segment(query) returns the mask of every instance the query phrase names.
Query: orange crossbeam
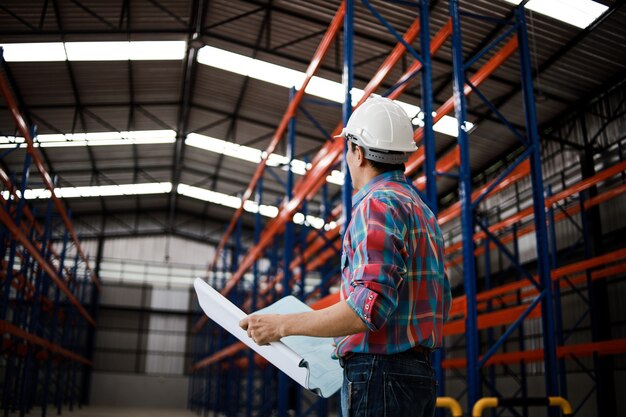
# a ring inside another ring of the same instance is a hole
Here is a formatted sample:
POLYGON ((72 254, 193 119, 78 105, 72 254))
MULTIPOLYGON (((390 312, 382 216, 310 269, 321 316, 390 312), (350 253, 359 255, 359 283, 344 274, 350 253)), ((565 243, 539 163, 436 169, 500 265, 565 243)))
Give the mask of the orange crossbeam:
MULTIPOLYGON (((513 307, 493 312, 486 313, 478 315, 478 329, 482 330, 512 323, 516 320, 526 311, 529 306, 527 305, 522 305, 513 307)), ((451 336, 457 334, 465 334, 465 319, 460 319, 446 322, 443 328, 444 336, 451 336)), ((527 317, 527 319, 537 318, 541 316, 540 302, 527 317)))
POLYGON ((43 257, 39 251, 34 247, 30 241, 14 222, 6 212, 4 207, 0 207, 0 222, 4 223, 13 236, 31 255, 37 262, 39 267, 43 269, 59 288, 67 297, 71 304, 74 305, 79 312, 85 319, 88 322, 95 327, 96 323, 93 319, 64 283, 64 281, 59 277, 54 269, 43 257))
POLYGON ((92 367, 92 362, 85 358, 45 339, 27 332, 4 320, 0 320, 0 333, 9 334, 22 339, 36 345, 40 346, 48 351, 53 352, 72 360, 92 367))
MULTIPOLYGON (((557 347, 557 357, 566 359, 572 357, 581 357, 590 356, 596 353, 601 356, 610 355, 616 355, 626 353, 626 338, 609 341, 579 344, 575 345, 557 347)), ((496 354, 487 360, 484 366, 495 365, 515 364, 522 361, 529 362, 539 362, 544 360, 544 351, 541 349, 518 352, 509 352, 496 354)), ((455 358, 453 359, 447 359, 442 361, 442 369, 454 369, 465 368, 468 361, 464 358, 455 358)))

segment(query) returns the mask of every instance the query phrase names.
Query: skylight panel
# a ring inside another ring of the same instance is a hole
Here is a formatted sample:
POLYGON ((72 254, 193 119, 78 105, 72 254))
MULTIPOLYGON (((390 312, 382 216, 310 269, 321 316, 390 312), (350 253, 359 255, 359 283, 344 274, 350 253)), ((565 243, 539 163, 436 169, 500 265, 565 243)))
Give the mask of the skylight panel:
MULTIPOLYGON (((248 161, 254 163, 260 163, 262 157, 265 157, 266 152, 254 148, 236 144, 216 138, 194 133, 190 133, 185 140, 185 144, 191 146, 208 151, 226 155, 235 158, 248 161)), ((286 166, 289 162, 288 157, 279 154, 271 153, 267 161, 267 166, 274 167, 286 166)), ((293 159, 291 167, 291 171, 298 175, 305 175, 307 170, 311 168, 312 165, 301 160, 293 159)), ((327 181, 334 184, 339 185, 343 185, 343 172, 334 169, 327 177, 327 181)))
POLYGON ((16 43, 0 44, 3 49, 3 55, 6 62, 41 62, 64 61, 66 60, 66 54, 62 42, 55 42, 51 43, 16 43))
POLYGON ((122 42, 69 42, 65 43, 68 60, 73 61, 109 61, 132 60, 180 60, 184 57, 186 46, 184 41, 124 41, 122 42))
POLYGON ((12 43, 0 45, 4 48, 4 57, 7 62, 33 62, 56 61, 105 61, 140 60, 182 60, 186 50, 186 43, 182 41, 118 41, 114 42, 79 42, 27 43, 12 43))
MULTIPOLYGON (((37 136, 34 143, 35 147, 70 147, 93 146, 128 145, 159 144, 163 144, 174 143, 176 139, 176 132, 172 130, 149 130, 147 131, 98 132, 88 133, 60 134, 42 134, 37 136)), ((0 148, 12 148, 21 143, 20 147, 25 148, 24 138, 20 137, 11 137, 5 136, 0 138, 0 148)))
MULTIPOLYGON (((126 195, 161 194, 165 194, 171 192, 173 185, 169 182, 160 182, 158 183, 124 184, 120 185, 89 186, 73 187, 61 187, 55 188, 55 195, 60 198, 97 197, 117 196, 126 195)), ((43 188, 38 189, 28 189, 24 192, 25 199, 46 199, 51 197, 50 190, 43 188)), ((4 191, 2 195, 5 199, 9 199, 10 195, 8 191, 4 191)), ((17 190, 18 197, 22 194, 17 190)))
MULTIPOLYGON (((438 122, 433 125, 433 130, 444 134, 456 137, 458 136, 458 126, 457 119, 448 115, 444 115, 438 122)), ((468 132, 473 128, 474 124, 470 122, 466 121, 465 124, 465 131, 468 132)))
MULTIPOLYGON (((179 184, 177 191, 181 195, 232 208, 237 209, 241 206, 241 200, 240 198, 217 192, 197 187, 184 184, 179 184)), ((301 213, 296 213, 293 218, 294 223, 299 224, 306 224, 318 229, 330 230, 337 226, 336 222, 329 222, 327 225, 322 218, 310 215, 305 216, 301 213)), ((269 205, 261 205, 260 208, 256 202, 248 200, 244 202, 243 210, 252 213, 260 212, 260 214, 266 217, 275 218, 279 211, 278 207, 269 205)))
MULTIPOLYGON (((530 0, 524 7, 528 9, 564 22, 582 29, 587 27, 609 8, 607 6, 592 0, 530 0)), ((517 5, 521 3, 521 0, 504 0, 510 3, 517 5)))

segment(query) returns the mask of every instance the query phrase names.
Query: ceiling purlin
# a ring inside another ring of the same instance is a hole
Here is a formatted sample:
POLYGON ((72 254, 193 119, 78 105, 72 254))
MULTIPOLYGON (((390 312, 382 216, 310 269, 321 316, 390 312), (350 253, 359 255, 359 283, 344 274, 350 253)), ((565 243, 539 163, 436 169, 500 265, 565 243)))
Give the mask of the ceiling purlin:
POLYGON ((316 37, 324 34, 328 30, 325 28, 320 30, 319 30, 312 33, 293 40, 289 41, 277 46, 271 47, 267 47, 270 52, 274 52, 287 47, 292 46, 298 43, 303 42, 316 37))
MULTIPOLYGON (((115 25, 104 18, 77 0, 70 0, 71 2, 84 11, 96 19, 104 24, 111 29, 116 29, 115 25)), ((55 13, 57 9, 56 3, 56 0, 53 0, 53 3, 55 3, 55 13)), ((61 27, 58 28, 62 31, 61 27)))
POLYGON ((195 84, 197 71, 197 55, 200 45, 200 38, 202 29, 205 25, 208 4, 208 0, 194 0, 192 4, 192 17, 188 25, 187 46, 184 63, 184 68, 183 79, 181 85, 181 103, 179 107, 178 121, 177 125, 175 149, 173 157, 171 181, 172 185, 169 202, 169 226, 172 230, 173 228, 178 195, 176 191, 180 181, 181 172, 185 149, 184 142, 186 135, 189 122, 190 111, 192 102, 192 96, 195 84))
POLYGON ((4 6, 0 5, 0 9, 21 23, 32 31, 36 31, 37 29, 28 22, 20 17, 20 16, 13 12, 11 10, 4 6))
POLYGON ((223 25, 234 22, 243 18, 250 16, 267 9, 267 6, 262 6, 244 13, 231 17, 202 28, 202 32, 205 32, 211 29, 216 28, 223 25))
MULTIPOLYGON (((155 0, 148 0, 149 4, 150 3, 181 24, 185 28, 187 29, 187 33, 189 33, 189 28, 193 29, 195 26, 190 27, 187 21, 170 10, 155 0)), ((193 7, 192 11, 197 11, 197 9, 193 7)), ((198 2, 194 0, 194 4, 198 2)), ((197 19, 197 15, 193 18, 197 19)))
MULTIPOLYGON (((230 121, 230 122, 226 135, 226 141, 233 141, 236 136, 236 128, 240 111, 248 86, 250 78, 245 76, 235 104, 233 110, 233 116, 230 121)), ((265 15, 259 29, 255 46, 252 53, 252 58, 255 59, 258 53, 258 49, 263 38, 264 32, 269 31, 271 24, 270 13, 272 0, 270 0, 265 15)), ((214 172, 210 189, 216 190, 216 188, 220 170, 223 162, 224 155, 222 153, 218 159, 217 165, 214 172)))

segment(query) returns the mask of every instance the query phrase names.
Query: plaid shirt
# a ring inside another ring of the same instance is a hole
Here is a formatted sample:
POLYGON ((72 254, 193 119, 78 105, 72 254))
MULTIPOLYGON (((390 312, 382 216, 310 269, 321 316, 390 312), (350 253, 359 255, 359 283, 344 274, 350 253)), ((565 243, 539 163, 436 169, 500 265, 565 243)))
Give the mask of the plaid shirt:
POLYGON ((429 348, 440 347, 442 343, 443 323, 446 319, 451 305, 451 294, 448 280, 444 273, 444 241, 435 216, 422 200, 401 171, 393 171, 377 176, 353 196, 353 206, 352 219, 344 236, 341 263, 342 272, 341 297, 358 315, 368 327, 368 331, 336 339, 337 356, 341 357, 350 352, 380 354, 392 354, 402 352, 419 345, 429 348))

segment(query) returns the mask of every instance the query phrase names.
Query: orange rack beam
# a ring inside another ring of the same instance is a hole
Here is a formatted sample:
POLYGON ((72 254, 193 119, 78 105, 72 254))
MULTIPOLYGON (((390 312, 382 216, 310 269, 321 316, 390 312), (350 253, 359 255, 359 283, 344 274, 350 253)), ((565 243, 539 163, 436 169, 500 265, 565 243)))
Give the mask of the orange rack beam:
POLYGON ((32 137, 15 101, 12 92, 3 75, 0 75, 0 91, 2 92, 8 108, 20 133, 24 138, 27 144, 27 151, 32 157, 32 161, 39 172, 45 186, 51 193, 51 197, 58 213, 61 217, 71 237, 80 256, 90 273, 91 279, 99 291, 100 285, 99 280, 91 268, 88 259, 84 253, 81 246, 77 235, 62 202, 56 195, 54 189, 54 184, 44 165, 40 156, 37 150, 34 146, 32 137))
MULTIPOLYGON (((557 347, 557 357, 566 359, 573 357, 581 357, 590 356, 596 353, 601 356, 610 355, 616 355, 626 353, 626 338, 614 340, 557 347)), ((544 360, 544 351, 541 349, 516 352, 509 352, 496 354, 487 360, 484 366, 494 365, 515 364, 521 361, 532 362, 539 362, 544 360)), ((442 369, 454 369, 465 368, 467 365, 467 361, 464 357, 442 360, 442 369)))
POLYGON ((7 213, 4 207, 0 207, 0 220, 6 226, 13 236, 31 255, 45 272, 66 296, 72 305, 74 305, 79 312, 85 319, 88 322, 95 327, 96 323, 68 288, 63 280, 58 275, 54 268, 45 260, 41 254, 30 241, 20 228, 16 225, 11 217, 7 213))
POLYGON ((0 333, 12 335, 39 346, 51 352, 55 353, 72 360, 92 367, 92 362, 85 358, 58 345, 52 343, 40 337, 27 332, 4 320, 0 320, 0 333))

